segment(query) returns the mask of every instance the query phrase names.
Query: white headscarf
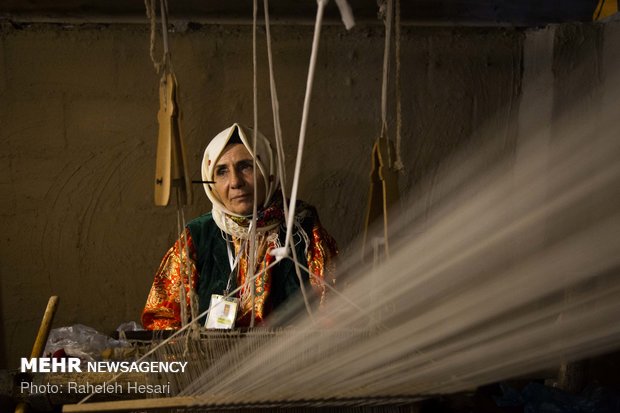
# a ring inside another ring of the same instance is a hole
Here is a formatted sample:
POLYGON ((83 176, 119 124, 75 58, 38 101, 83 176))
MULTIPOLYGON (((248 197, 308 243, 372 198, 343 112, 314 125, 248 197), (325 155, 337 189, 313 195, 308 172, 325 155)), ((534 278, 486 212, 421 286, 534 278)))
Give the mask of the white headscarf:
MULTIPOLYGON (((213 181, 215 166, 226 146, 237 130, 242 143, 254 158, 264 180, 266 193, 263 205, 259 205, 258 209, 268 206, 279 184, 279 178, 277 172, 277 162, 269 141, 257 130, 256 154, 253 153, 253 130, 234 122, 233 125, 216 135, 208 145, 204 153, 201 170, 203 181, 213 181)), ((230 228, 231 222, 224 216, 244 217, 227 209, 209 183, 204 183, 204 189, 213 206, 212 214, 218 227, 231 235, 242 236, 238 233, 239 229, 230 228)))

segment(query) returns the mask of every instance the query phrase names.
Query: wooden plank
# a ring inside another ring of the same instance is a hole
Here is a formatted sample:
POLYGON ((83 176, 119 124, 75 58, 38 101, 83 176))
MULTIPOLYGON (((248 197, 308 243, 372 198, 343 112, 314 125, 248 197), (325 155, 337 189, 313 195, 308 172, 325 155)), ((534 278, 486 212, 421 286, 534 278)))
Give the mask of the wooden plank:
MULTIPOLYGON (((30 358, 37 358, 42 357, 49 334, 53 320, 58 304, 58 296, 51 296, 49 300, 40 325, 31 353, 30 358)), ((15 409, 15 413, 24 413, 29 410, 25 402, 19 402, 15 409)))
POLYGON ((191 406, 205 405, 205 401, 196 397, 184 396, 186 397, 170 397, 147 399, 139 399, 101 402, 64 405, 62 411, 66 413, 77 412, 118 412, 154 410, 172 408, 181 408, 191 406))

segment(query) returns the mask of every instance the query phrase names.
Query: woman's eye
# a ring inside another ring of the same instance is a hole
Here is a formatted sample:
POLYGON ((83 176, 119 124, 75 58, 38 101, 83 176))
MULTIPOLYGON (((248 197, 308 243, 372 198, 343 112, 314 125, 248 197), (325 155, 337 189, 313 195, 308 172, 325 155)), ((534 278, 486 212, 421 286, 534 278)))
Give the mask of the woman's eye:
POLYGON ((225 168, 220 168, 222 169, 217 169, 216 172, 216 176, 221 176, 219 177, 226 175, 227 171, 225 168))
POLYGON ((249 173, 253 171, 253 167, 252 163, 243 163, 239 165, 240 172, 241 171, 245 173, 249 173))

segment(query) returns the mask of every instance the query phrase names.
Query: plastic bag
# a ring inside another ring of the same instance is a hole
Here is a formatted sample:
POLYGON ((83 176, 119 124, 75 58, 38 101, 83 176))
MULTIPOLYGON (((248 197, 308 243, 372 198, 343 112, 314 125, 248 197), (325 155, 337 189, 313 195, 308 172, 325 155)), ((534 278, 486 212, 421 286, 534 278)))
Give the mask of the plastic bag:
POLYGON ((77 357, 86 362, 99 361, 102 359, 102 353, 107 349, 121 347, 132 347, 129 343, 123 340, 116 340, 99 332, 93 328, 79 324, 71 326, 51 329, 47 342, 44 354, 49 357, 57 353, 71 357, 77 357))

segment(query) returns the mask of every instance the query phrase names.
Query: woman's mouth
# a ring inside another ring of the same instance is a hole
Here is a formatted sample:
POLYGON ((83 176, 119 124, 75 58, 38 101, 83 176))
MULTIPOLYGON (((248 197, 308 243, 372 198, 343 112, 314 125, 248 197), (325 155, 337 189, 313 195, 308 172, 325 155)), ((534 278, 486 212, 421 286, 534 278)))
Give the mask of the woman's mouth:
POLYGON ((238 195, 231 198, 231 200, 245 200, 252 197, 254 195, 252 194, 241 194, 243 195, 238 195))

